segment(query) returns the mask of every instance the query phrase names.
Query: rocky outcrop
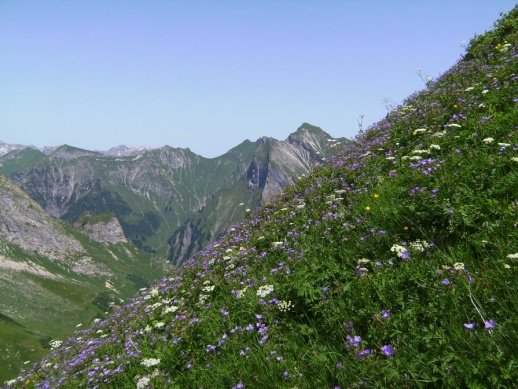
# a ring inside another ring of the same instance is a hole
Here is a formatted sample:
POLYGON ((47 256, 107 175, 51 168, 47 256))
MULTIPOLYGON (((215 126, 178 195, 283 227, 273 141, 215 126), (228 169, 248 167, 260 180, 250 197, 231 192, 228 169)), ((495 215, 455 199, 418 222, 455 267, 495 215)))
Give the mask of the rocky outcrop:
POLYGON ((6 177, 0 174, 0 237, 6 242, 15 244, 27 251, 34 251, 43 256, 54 260, 63 261, 76 254, 81 254, 84 250, 79 241, 65 234, 57 221, 53 220, 26 194, 17 186, 6 177))
POLYGON ((121 225, 115 216, 111 216, 108 220, 93 220, 89 221, 81 220, 75 224, 80 226, 85 234, 95 241, 102 243, 109 243, 113 244, 122 243, 127 243, 128 241, 125 236, 121 225))

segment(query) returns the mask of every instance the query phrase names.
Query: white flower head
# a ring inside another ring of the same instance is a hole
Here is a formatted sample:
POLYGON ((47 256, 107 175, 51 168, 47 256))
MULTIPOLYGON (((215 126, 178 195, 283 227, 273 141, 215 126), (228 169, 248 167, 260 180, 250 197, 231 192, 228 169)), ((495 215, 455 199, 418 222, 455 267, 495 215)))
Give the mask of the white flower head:
POLYGON ((465 267, 464 263, 454 263, 453 267, 457 270, 464 270, 465 268, 465 267))
POLYGON ((489 144, 493 142, 494 140, 493 138, 489 137, 484 139, 483 138, 483 142, 487 144, 489 144))
POLYGON ((146 367, 152 367, 157 365, 160 363, 160 359, 154 358, 149 358, 147 359, 143 359, 140 364, 146 367))
POLYGON ((266 285, 259 287, 259 289, 257 291, 257 296, 264 297, 270 294, 274 291, 274 289, 273 285, 266 285))

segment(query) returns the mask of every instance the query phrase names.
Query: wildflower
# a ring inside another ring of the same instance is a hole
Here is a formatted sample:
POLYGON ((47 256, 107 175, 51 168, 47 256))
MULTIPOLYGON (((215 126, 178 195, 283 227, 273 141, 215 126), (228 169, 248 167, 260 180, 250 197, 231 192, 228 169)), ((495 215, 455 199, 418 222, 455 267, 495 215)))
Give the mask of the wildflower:
POLYGON ((491 329, 495 327, 496 326, 496 322, 493 320, 488 320, 490 321, 486 321, 484 322, 485 326, 485 329, 491 329))
POLYGON ((504 264, 504 268, 509 269, 512 267, 508 264, 504 264))
POLYGON ((514 162, 518 162, 518 157, 513 157, 510 159, 514 162))
POLYGON ((366 211, 370 211, 372 209, 368 206, 366 207, 365 208, 366 211))
POLYGON ((487 144, 489 144, 493 142, 494 140, 493 138, 489 137, 484 139, 483 138, 483 142, 487 144))
POLYGON ((137 382, 137 389, 143 389, 148 387, 150 381, 150 377, 141 377, 137 382))
POLYGON ((259 287, 259 289, 257 291, 257 296, 264 297, 270 294, 274 291, 274 289, 273 285, 266 285, 259 287))
POLYGON ((465 267, 464 263, 454 263, 454 265, 453 265, 456 270, 464 270, 464 265, 465 267))
POLYGON ((409 229, 409 227, 405 226, 404 228, 403 226, 403 231, 408 231, 409 229))
POLYGON ((285 301, 283 300, 279 302, 277 306, 280 311, 285 312, 290 310, 292 305, 291 301, 285 301))
POLYGON ((511 254, 507 255, 507 258, 513 259, 517 259, 518 257, 518 253, 514 253, 516 254, 511 254))
POLYGON ((160 363, 160 359, 154 358, 149 358, 147 359, 143 359, 140 364, 146 367, 152 367, 157 365, 160 363))
POLYGON ((366 264, 370 262, 371 261, 365 258, 362 258, 358 260, 358 264, 366 264))
POLYGON ((349 335, 346 336, 347 341, 346 348, 352 347, 357 348, 362 340, 363 339, 359 336, 356 336, 352 337, 349 335))
POLYGON ((401 258, 402 258, 404 253, 408 251, 407 250, 405 247, 395 244, 391 247, 390 251, 392 252, 396 252, 396 255, 401 258))
POLYGON ((388 357, 393 356, 395 352, 390 345, 385 345, 381 347, 381 349, 385 354, 388 357))
POLYGON ((388 310, 383 310, 382 309, 381 314, 384 318, 389 318, 390 316, 390 312, 392 311, 388 310))
POLYGON ((378 194, 374 194, 374 196, 373 197, 377 199, 378 197, 379 199, 379 195, 378 194))
POLYGON ((444 278, 441 282, 442 284, 447 286, 448 285, 450 284, 450 280, 448 278, 444 278))
POLYGON ((362 358, 372 353, 373 352, 369 349, 365 349, 356 354, 357 359, 358 358, 362 358))
POLYGON ((463 326, 468 329, 474 329, 476 324, 475 322, 471 323, 464 323, 463 326))
POLYGON ((456 123, 450 123, 452 124, 448 124, 447 127, 452 127, 461 128, 461 125, 460 125, 456 123))
POLYGON ((440 150, 441 148, 439 145, 433 144, 431 145, 430 145, 429 149, 431 149, 440 150))

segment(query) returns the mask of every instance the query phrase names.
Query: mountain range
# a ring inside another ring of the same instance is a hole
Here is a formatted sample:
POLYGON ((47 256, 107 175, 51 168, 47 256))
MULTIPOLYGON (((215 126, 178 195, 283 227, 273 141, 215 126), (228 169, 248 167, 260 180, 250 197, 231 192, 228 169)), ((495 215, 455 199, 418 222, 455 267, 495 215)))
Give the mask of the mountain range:
POLYGON ((141 147, 120 146, 104 152, 90 151, 66 145, 42 150, 14 145, 0 144, 2 150, 9 151, 0 156, 0 171, 9 177, 50 215, 74 224, 84 213, 113 213, 121 225, 126 237, 143 251, 158 253, 178 265, 209 242, 220 236, 228 226, 242 219, 246 209, 254 209, 268 201, 270 197, 312 170, 324 158, 333 154, 337 143, 347 144, 348 140, 344 138, 334 140, 320 128, 305 123, 284 141, 263 137, 254 142, 246 140, 219 157, 207 159, 186 149, 167 146, 153 149, 141 147))

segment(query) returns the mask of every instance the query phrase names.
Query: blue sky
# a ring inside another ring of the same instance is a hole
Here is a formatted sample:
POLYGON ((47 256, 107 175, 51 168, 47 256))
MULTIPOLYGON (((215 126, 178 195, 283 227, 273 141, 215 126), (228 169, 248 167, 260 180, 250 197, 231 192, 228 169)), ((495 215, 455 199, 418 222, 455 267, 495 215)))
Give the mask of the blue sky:
POLYGON ((449 69, 464 53, 462 42, 491 29, 501 12, 509 12, 515 1, 459 0, 345 0, 341 1, 277 0, 232 1, 84 0, 0 0, 0 140, 9 143, 48 146, 66 144, 91 150, 104 150, 121 144, 157 147, 163 146, 186 147, 205 157, 216 157, 246 139, 255 140, 264 135, 283 140, 305 121, 318 126, 335 137, 354 137, 358 131, 357 117, 364 114, 364 127, 381 119, 387 113, 384 98, 395 104, 425 86, 415 70, 436 77, 449 69))

